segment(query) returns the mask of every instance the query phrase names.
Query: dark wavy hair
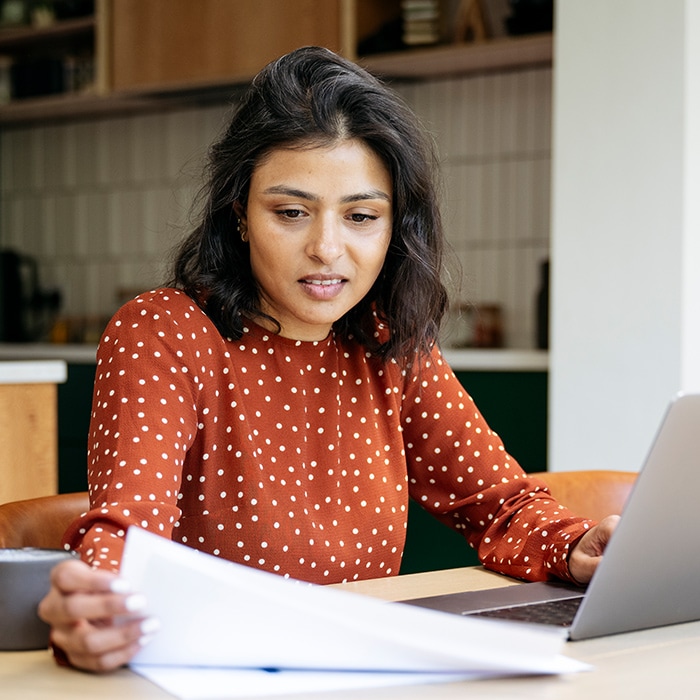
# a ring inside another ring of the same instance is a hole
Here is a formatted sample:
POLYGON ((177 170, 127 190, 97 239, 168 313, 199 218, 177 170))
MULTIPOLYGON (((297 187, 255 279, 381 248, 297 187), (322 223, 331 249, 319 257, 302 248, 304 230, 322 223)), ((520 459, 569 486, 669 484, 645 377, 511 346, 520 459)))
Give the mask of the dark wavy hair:
POLYGON ((294 51, 265 66, 244 93, 223 135, 210 149, 201 221, 178 250, 171 283, 195 298, 225 337, 241 338, 245 317, 264 317, 259 305, 259 289, 251 271, 248 247, 236 233, 237 221, 233 204, 239 202, 245 209, 253 170, 265 155, 278 148, 327 146, 348 139, 358 139, 371 148, 386 165, 393 183, 393 227, 391 240, 382 271, 368 295, 334 324, 335 332, 357 340, 378 357, 410 363, 435 343, 447 302, 447 294, 441 280, 444 241, 435 180, 438 171, 433 146, 415 115, 394 92, 360 67, 324 48, 306 47, 294 51), (386 338, 377 336, 374 314, 389 328, 386 338))

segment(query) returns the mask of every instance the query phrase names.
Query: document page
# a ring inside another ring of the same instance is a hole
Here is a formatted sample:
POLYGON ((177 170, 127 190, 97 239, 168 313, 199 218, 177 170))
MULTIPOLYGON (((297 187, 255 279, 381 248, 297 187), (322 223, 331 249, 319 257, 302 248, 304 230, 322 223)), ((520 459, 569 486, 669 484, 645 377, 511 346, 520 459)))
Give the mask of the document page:
MULTIPOLYGON (((560 654, 565 638, 560 630, 534 628, 507 622, 466 618, 398 603, 391 603, 337 589, 304 583, 219 559, 134 527, 129 530, 120 574, 148 599, 148 614, 160 619, 161 629, 133 660, 133 669, 155 679, 182 677, 174 687, 184 691, 184 676, 204 678, 203 670, 212 669, 221 677, 235 670, 261 688, 334 679, 337 684, 347 675, 347 682, 376 684, 427 682, 416 674, 430 674, 433 680, 511 675, 576 672, 587 667, 560 654), (280 674, 291 675, 284 683, 280 674)), ((179 697, 214 697, 210 695, 180 693, 179 697)))

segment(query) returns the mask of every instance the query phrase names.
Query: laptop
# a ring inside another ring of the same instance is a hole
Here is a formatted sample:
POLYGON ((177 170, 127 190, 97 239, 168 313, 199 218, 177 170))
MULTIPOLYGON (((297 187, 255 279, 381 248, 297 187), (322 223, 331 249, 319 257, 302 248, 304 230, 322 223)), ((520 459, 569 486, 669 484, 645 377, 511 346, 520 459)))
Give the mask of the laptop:
POLYGON ((545 624, 559 624, 567 628, 569 640, 579 640, 700 619, 700 394, 680 394, 672 400, 601 562, 586 589, 563 583, 538 582, 507 586, 489 590, 451 594, 411 600, 406 603, 463 615, 475 615, 545 624), (562 623, 551 619, 551 608, 571 607, 569 620, 562 623))

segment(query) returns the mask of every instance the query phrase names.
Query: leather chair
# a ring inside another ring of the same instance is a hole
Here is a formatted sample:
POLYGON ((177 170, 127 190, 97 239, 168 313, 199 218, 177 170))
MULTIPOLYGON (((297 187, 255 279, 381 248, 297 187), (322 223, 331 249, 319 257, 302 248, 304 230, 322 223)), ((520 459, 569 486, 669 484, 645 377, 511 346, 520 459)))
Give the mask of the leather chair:
POLYGON ((531 474, 546 482, 554 498, 563 505, 568 507, 577 515, 597 520, 611 514, 620 514, 635 482, 637 474, 633 472, 604 470, 585 470, 583 471, 541 472, 531 474))
POLYGON ((52 549, 62 549, 61 540, 63 535, 71 522, 89 509, 89 500, 87 492, 77 492, 11 502, 0 505, 0 548, 17 548, 30 547, 52 549))

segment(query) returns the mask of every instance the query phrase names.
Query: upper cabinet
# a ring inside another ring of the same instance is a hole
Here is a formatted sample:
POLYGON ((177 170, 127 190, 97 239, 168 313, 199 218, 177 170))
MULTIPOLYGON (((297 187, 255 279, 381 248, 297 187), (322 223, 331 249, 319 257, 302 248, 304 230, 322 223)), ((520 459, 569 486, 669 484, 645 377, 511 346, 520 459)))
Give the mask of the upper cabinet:
POLYGON ((341 49, 341 2, 309 0, 198 0, 118 0, 110 5, 111 62, 111 85, 114 92, 179 90, 224 85, 248 80, 271 60, 300 46, 313 44, 326 46, 336 51, 341 49))
MULTIPOLYGON (((58 14, 26 26, 4 26, 0 28, 0 69, 13 94, 0 105, 0 124, 8 125, 158 108, 215 95, 251 79, 267 62, 295 48, 306 45, 322 45, 339 52, 386 78, 423 78, 552 62, 552 33, 490 40, 465 41, 466 35, 449 44, 395 50, 401 23, 403 0, 54 0, 56 11, 63 5, 79 10, 77 17, 58 14)), ((465 7, 472 3, 455 1, 451 5, 465 7)))

